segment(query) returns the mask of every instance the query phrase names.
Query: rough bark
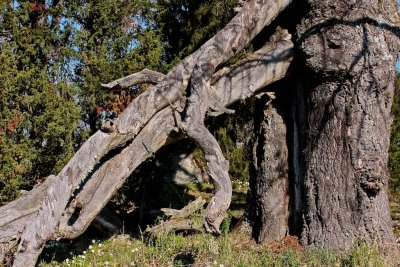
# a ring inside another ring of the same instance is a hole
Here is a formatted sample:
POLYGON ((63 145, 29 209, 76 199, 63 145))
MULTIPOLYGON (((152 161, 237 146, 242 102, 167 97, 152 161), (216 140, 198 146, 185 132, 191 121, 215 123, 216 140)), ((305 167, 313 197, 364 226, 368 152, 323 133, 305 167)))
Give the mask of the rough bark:
POLYGON ((302 239, 303 244, 333 249, 348 249, 358 240, 373 241, 382 246, 394 246, 394 242, 387 196, 388 175, 387 162, 388 157, 390 116, 395 73, 395 61, 399 50, 398 29, 392 25, 399 25, 396 2, 391 0, 380 1, 376 0, 349 1, 308 0, 310 11, 298 27, 298 41, 304 66, 303 83, 307 93, 307 143, 305 153, 305 182, 306 206, 302 239))
POLYGON ((288 170, 287 119, 282 103, 276 102, 274 94, 269 94, 262 99, 262 116, 260 125, 256 126, 259 131, 253 149, 253 161, 255 178, 251 185, 252 206, 253 234, 258 242, 269 242, 282 239, 289 233, 289 219, 288 170))
MULTIPOLYGON (((103 86, 120 89, 142 82, 157 83, 134 100, 108 130, 95 133, 81 148, 57 176, 52 176, 43 184, 14 202, 0 208, 0 260, 19 242, 18 250, 14 259, 14 266, 33 266, 46 241, 58 238, 74 238, 83 232, 125 180, 140 163, 153 156, 158 149, 179 137, 175 134, 183 130, 205 153, 209 172, 215 185, 215 195, 205 211, 204 224, 207 231, 216 233, 229 205, 232 190, 228 174, 228 165, 217 142, 204 125, 206 111, 216 115, 226 112, 229 104, 256 94, 264 86, 285 76, 293 55, 290 37, 286 32, 277 35, 265 47, 233 66, 216 72, 217 67, 241 50, 283 9, 289 4, 290 0, 253 0, 245 4, 237 16, 222 30, 165 76, 155 75, 147 70, 103 86), (190 96, 186 98, 186 91, 189 84, 190 96)), ((308 245, 330 248, 349 248, 357 240, 377 241, 381 245, 394 244, 387 199, 387 158, 391 100, 393 91, 394 64, 399 48, 399 29, 393 26, 399 23, 394 2, 390 0, 339 1, 309 0, 309 13, 298 27, 298 48, 301 53, 299 65, 304 65, 300 89, 296 91, 296 96, 307 95, 307 107, 305 117, 293 114, 293 143, 291 163, 294 180, 294 197, 289 206, 296 218, 304 211, 302 242, 308 245), (301 154, 303 137, 306 143, 306 151, 301 154), (308 128, 303 131, 304 119, 308 128)), ((286 234, 289 212, 287 177, 288 150, 284 141, 287 131, 278 108, 271 103, 267 106, 262 138, 272 141, 261 146, 263 163, 255 162, 260 172, 257 190, 261 221, 265 222, 258 233, 259 241, 277 239, 286 234)), ((299 101, 292 113, 303 112, 303 102, 299 101)), ((186 223, 181 227, 193 227, 186 223)))
MULTIPOLYGON (((141 162, 150 157, 162 146, 170 141, 170 133, 178 130, 183 109, 186 105, 185 101, 180 101, 180 94, 193 71, 193 61, 198 58, 192 56, 172 71, 156 86, 148 90, 133 102, 115 123, 115 131, 110 133, 98 132, 86 142, 57 177, 48 180, 47 185, 37 187, 34 195, 30 193, 16 201, 0 208, 1 250, 2 257, 10 250, 10 245, 21 237, 22 241, 15 257, 14 266, 33 266, 46 240, 63 237, 72 238, 82 233, 128 176, 141 162), (32 208, 26 209, 22 203, 29 203, 32 208), (32 226, 27 226, 27 218, 32 226)), ((272 7, 269 1, 253 1, 229 27, 241 31, 241 24, 247 22, 254 27, 243 26, 243 31, 238 34, 231 29, 228 37, 224 35, 224 31, 219 35, 222 40, 210 42, 220 48, 220 44, 240 49, 266 24, 274 17, 274 13, 283 8, 289 1, 275 1, 272 7), (258 10, 264 15, 248 20, 246 16, 258 10)), ((272 78, 265 75, 263 85, 283 77, 292 58, 292 45, 288 38, 267 44, 270 55, 263 55, 260 59, 260 63, 252 66, 256 74, 258 68, 277 69, 276 73, 272 71, 272 78), (263 57, 272 59, 263 62, 263 57)), ((216 229, 222 213, 228 207, 224 204, 210 213, 208 222, 216 229)), ((217 65, 237 51, 228 51, 222 50, 220 55, 212 54, 217 65)), ((236 98, 215 99, 223 107, 240 99, 236 98)), ((222 88, 229 75, 220 75, 214 84, 222 88)), ((242 85, 230 83, 231 90, 243 91, 242 85)), ((252 93, 262 88, 258 84, 248 84, 252 93)), ((226 184, 221 183, 220 188, 226 188, 220 192, 229 192, 229 179, 226 184)), ((212 70, 207 75, 207 85, 211 79, 212 70)), ((204 114, 209 102, 203 102, 206 108, 201 107, 204 114)), ((254 59, 241 61, 246 65, 254 59)), ((208 50, 199 50, 198 55, 208 50)), ((215 166, 210 169, 216 169, 221 166, 215 166)), ((218 153, 212 150, 209 154, 218 153)), ((235 69, 241 69, 238 64, 235 69)), ((205 141, 212 140, 212 136, 205 141)))
MULTIPOLYGON (((207 89, 212 75, 216 67, 231 57, 246 46, 252 38, 256 35, 292 1, 290 0, 281 0, 277 1, 267 0, 259 1, 253 0, 246 4, 242 9, 225 27, 193 54, 184 59, 182 63, 169 72, 162 81, 142 94, 133 101, 115 122, 112 132, 97 132, 87 141, 64 168, 57 177, 57 183, 51 185, 40 206, 39 211, 32 222, 33 227, 25 227, 21 236, 23 237, 15 257, 15 266, 33 266, 46 241, 52 237, 73 192, 73 188, 78 186, 96 172, 101 160, 113 150, 126 146, 161 109, 180 99, 188 84, 189 80, 193 75, 200 82, 198 87, 192 86, 192 93, 201 92, 204 96, 208 95, 207 89)), ((192 101, 197 97, 193 95, 189 99, 189 106, 194 108, 193 112, 188 114, 188 119, 197 117, 197 109, 201 110, 199 119, 193 120, 186 120, 185 127, 186 132, 204 149, 209 159, 216 157, 220 166, 209 165, 209 169, 215 181, 225 183, 230 179, 223 170, 227 168, 220 149, 206 147, 208 142, 215 140, 205 127, 200 127, 202 138, 190 124, 191 123, 201 126, 207 108, 202 105, 208 105, 207 97, 199 97, 200 102, 192 101)), ((218 232, 216 228, 227 208, 227 201, 223 194, 229 194, 230 184, 216 184, 216 200, 224 201, 224 205, 211 201, 204 220, 209 224, 208 230, 218 232)))

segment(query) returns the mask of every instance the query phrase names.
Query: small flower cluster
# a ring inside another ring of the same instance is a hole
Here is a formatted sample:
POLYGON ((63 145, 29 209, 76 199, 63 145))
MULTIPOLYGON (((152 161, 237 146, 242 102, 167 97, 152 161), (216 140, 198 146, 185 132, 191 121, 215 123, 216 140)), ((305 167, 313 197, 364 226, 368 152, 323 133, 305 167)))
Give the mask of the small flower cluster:
POLYGON ((238 189, 247 189, 249 186, 249 182, 245 181, 237 180, 238 181, 234 181, 234 182, 238 189))
MULTIPOLYGON (((66 262, 67 266, 76 265, 82 266, 86 257, 86 255, 87 251, 83 251, 82 254, 83 255, 74 255, 73 251, 69 253, 71 257, 71 259, 67 258, 66 260, 65 258, 65 264, 66 262)), ((94 253, 95 251, 93 246, 96 242, 96 240, 92 240, 92 245, 89 246, 88 249, 91 253, 94 253)), ((98 245, 100 248, 102 244, 98 244, 98 245)))
POLYGON ((219 264, 218 263, 215 259, 213 262, 213 265, 217 266, 218 265, 218 267, 224 267, 224 264, 220 263, 222 264, 217 265, 219 264))

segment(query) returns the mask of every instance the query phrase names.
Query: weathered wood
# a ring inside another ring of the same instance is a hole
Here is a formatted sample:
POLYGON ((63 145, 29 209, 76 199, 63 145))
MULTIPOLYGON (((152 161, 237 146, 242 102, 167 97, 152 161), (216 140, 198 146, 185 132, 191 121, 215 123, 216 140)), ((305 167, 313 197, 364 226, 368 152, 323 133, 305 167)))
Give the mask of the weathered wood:
POLYGON ((171 131, 176 129, 171 108, 165 108, 152 119, 132 142, 132 143, 111 159, 104 163, 93 175, 87 182, 65 211, 61 219, 58 233, 59 237, 68 238, 74 238, 80 235, 90 224, 95 217, 103 208, 132 172, 139 165, 148 158, 153 157, 156 151, 168 142, 168 137, 171 131), (80 210, 78 218, 74 219, 73 216, 78 208, 80 210))
MULTIPOLYGON (((222 99, 217 101, 221 105, 228 106, 237 101, 242 100, 244 96, 252 96, 248 92, 255 94, 266 85, 283 77, 287 70, 291 61, 293 54, 293 45, 290 41, 282 40, 278 40, 280 41, 267 43, 263 48, 255 53, 260 55, 260 51, 264 51, 268 53, 259 58, 263 64, 258 64, 246 67, 245 69, 253 69, 247 75, 249 83, 247 84, 242 82, 232 83, 231 73, 225 69, 224 75, 218 72, 212 77, 215 81, 210 89, 210 95, 216 95, 214 99, 220 95, 222 99), (216 94, 220 90, 226 91, 229 87, 232 91, 232 97, 223 97, 225 94, 216 94), (274 57, 274 55, 281 60, 272 61, 263 59, 274 57), (269 75, 260 76, 259 73, 265 73, 269 75), (278 57, 282 54, 288 55, 285 57, 278 57), (253 83, 255 79, 259 83, 253 83), (253 79, 252 75, 255 75, 253 79)), ((0 207, 0 237, 0 241, 8 239, 14 232, 8 236, 6 230, 11 231, 9 223, 18 219, 26 220, 26 216, 37 211, 39 205, 45 194, 45 191, 49 184, 57 178, 47 178, 45 182, 41 185, 36 187, 32 190, 17 200, 4 206, 0 207)), ((252 61, 253 56, 250 56, 242 60, 243 64, 247 64, 252 61)), ((232 72, 242 67, 239 63, 232 67, 232 72)), ((157 125, 151 130, 147 130, 143 129, 144 133, 155 132, 157 125)), ((90 195, 90 192, 85 192, 85 194, 79 193, 81 195, 90 195)), ((162 118, 170 118, 168 114, 162 118)), ((170 120, 170 123, 174 125, 174 121, 170 120)), ((107 180, 113 180, 111 176, 107 180)), ((88 186, 96 189, 96 186, 88 186)), ((140 135, 136 137, 140 140, 140 135)))
POLYGON ((276 99, 272 93, 264 96, 260 101, 260 114, 261 112, 260 125, 256 127, 260 130, 253 148, 253 156, 254 180, 251 184, 251 204, 253 227, 253 234, 257 242, 269 242, 279 240, 288 235, 289 229, 289 187, 288 189, 289 177, 287 133, 288 116, 286 116, 282 99, 276 99))
MULTIPOLYGON (((110 133, 98 131, 85 143, 49 186, 36 211, 28 212, 32 223, 32 228, 26 227, 22 220, 18 220, 21 224, 15 232, 17 237, 22 234, 22 242, 19 248, 15 265, 22 264, 32 265, 36 260, 39 252, 47 240, 61 236, 71 237, 85 229, 94 216, 83 216, 88 209, 77 200, 77 196, 82 196, 79 191, 83 188, 82 192, 93 191, 88 196, 98 195, 87 203, 92 204, 100 196, 105 197, 98 205, 94 205, 91 215, 96 215, 115 191, 121 185, 128 174, 135 168, 125 162, 123 155, 119 158, 118 163, 110 161, 102 164, 101 159, 111 150, 122 149, 118 155, 123 154, 131 160, 141 162, 151 155, 168 140, 168 135, 176 126, 176 119, 169 106, 173 103, 178 106, 177 102, 186 88, 189 79, 195 69, 195 64, 201 55, 208 52, 210 48, 214 49, 213 66, 216 66, 226 60, 243 47, 282 9, 291 1, 252 1, 223 30, 196 52, 171 71, 158 85, 151 88, 134 100, 131 104, 115 122, 116 130, 110 133), (168 126, 160 135, 158 141, 150 140, 151 145, 144 144, 144 127, 148 126, 148 130, 153 130, 156 126, 150 122, 163 109, 171 114, 159 117, 164 119, 170 117, 171 119, 168 126), (110 164, 107 168, 112 168, 122 163, 121 168, 115 169, 118 174, 117 178, 112 177, 105 167, 110 164), (145 151, 137 157, 130 155, 129 150, 137 152, 137 147, 145 147, 145 151), (76 208, 82 209, 76 221, 69 211, 76 208), (104 181, 110 179, 114 186, 102 187, 104 181), (69 202, 67 212, 61 219, 61 215, 69 202), (129 140, 135 147, 130 146, 123 148, 129 140), (249 22, 248 13, 256 14, 249 22), (99 185, 98 189, 92 188, 91 183, 99 185), (59 234, 55 229, 55 225, 59 225, 59 234), (27 254, 30 254, 30 260, 25 259, 27 254), (47 212, 52 212, 50 217, 47 212), (33 232, 28 233, 28 228, 33 232)), ((213 70, 198 69, 208 72, 206 76, 209 84, 213 70)), ((227 208, 226 204, 220 207, 218 213, 224 213, 227 208)), ((7 214, 16 219, 25 215, 17 214, 7 214)), ((8 223, 0 221, 0 228, 3 229, 8 223)), ((3 206, 5 211, 14 204, 3 206)), ((292 58, 288 58, 283 61, 285 65, 292 58)), ((224 187, 229 185, 216 186, 217 190, 224 187)), ((214 229, 220 222, 214 221, 214 229)), ((89 197, 80 197, 85 201, 89 197)), ((207 108, 203 108, 203 115, 207 108)), ((216 202, 211 202, 211 207, 216 202)), ((202 62, 207 61, 204 57, 202 62)))
MULTIPOLYGON (((149 157, 163 145, 172 142, 168 137, 169 133, 177 130, 174 117, 171 108, 167 107, 160 111, 127 148, 123 150, 116 156, 107 162, 108 165, 103 168, 104 170, 111 169, 116 171, 104 172, 100 170, 95 173, 77 196, 74 201, 66 211, 60 224, 60 235, 65 238, 73 238, 80 235, 89 225, 91 221, 104 206, 116 191, 123 183, 129 174, 119 171, 128 168, 132 171, 142 162, 149 157), (66 225, 70 216, 75 212, 74 203, 80 203, 81 209, 79 219, 71 226, 66 225)), ((271 54, 284 52, 289 56, 281 61, 271 62, 267 61, 265 62, 269 67, 262 65, 258 65, 254 66, 254 72, 249 73, 259 73, 258 69, 268 69, 267 74, 277 75, 277 77, 257 76, 266 83, 248 84, 249 90, 255 93, 261 89, 267 84, 282 77, 283 70, 288 68, 292 58, 292 54, 293 45, 290 41, 284 40, 265 44, 271 49, 263 49, 271 54), (273 72, 272 69, 277 69, 282 71, 273 72)), ((227 106, 239 100, 240 100, 241 93, 233 93, 237 98, 224 99, 221 103, 227 106)), ((233 84, 229 83, 229 87, 233 90, 239 92, 243 91, 243 83, 237 84, 233 84)), ((224 76, 220 76, 218 80, 218 88, 223 88, 223 82, 230 78, 227 72, 224 76)), ((266 58, 270 55, 264 55, 266 58)))
POLYGON ((197 199, 193 201, 188 204, 183 208, 179 210, 174 210, 174 212, 172 212, 172 209, 161 209, 165 214, 166 215, 173 213, 174 214, 170 215, 170 219, 186 218, 193 214, 195 212, 203 208, 203 207, 206 202, 205 200, 204 200, 200 197, 197 198, 197 199))
POLYGON ((211 81, 211 89, 209 94, 210 102, 210 110, 217 111, 226 106, 237 101, 243 100, 257 93, 257 91, 269 84, 281 79, 287 75, 288 67, 294 54, 294 50, 288 48, 291 47, 291 36, 286 29, 278 29, 276 33, 271 37, 271 41, 252 54, 237 62, 235 65, 221 69, 214 74, 211 81))
POLYGON ((170 220, 163 222, 151 228, 146 229, 146 233, 154 235, 167 234, 171 232, 182 231, 203 232, 204 232, 204 225, 202 220, 203 219, 199 216, 198 220, 194 219, 187 219, 183 218, 170 220))
POLYGON ((153 84, 157 84, 162 81, 165 75, 161 73, 147 69, 144 69, 144 70, 116 80, 110 83, 106 84, 101 84, 101 86, 106 87, 104 88, 115 90, 119 90, 129 88, 135 85, 146 83, 153 84))
MULTIPOLYGON (((119 187, 124 182, 127 175, 122 172, 107 172, 102 179, 96 178, 101 176, 98 170, 84 186, 82 191, 77 190, 76 200, 70 203, 61 220, 59 233, 56 236, 61 237, 72 238, 81 234, 104 206, 112 195, 119 187), (82 205, 78 220, 72 226, 68 226, 69 219, 76 207, 73 203, 88 203, 91 202, 94 207, 90 205, 82 205), (105 195, 102 193, 109 190, 109 193, 105 195)), ((0 208, 0 232, 1 242, 5 247, 3 255, 10 249, 7 241, 19 238, 26 222, 35 217, 39 206, 45 194, 46 189, 50 183, 57 178, 46 180, 44 184, 35 188, 35 189, 14 202, 0 208)), ((281 41, 265 44, 270 48, 265 50, 272 54, 281 54, 283 50, 287 57, 275 62, 269 61, 253 66, 254 72, 249 73, 258 73, 257 69, 277 69, 283 71, 281 72, 266 71, 278 75, 275 77, 262 77, 266 84, 271 81, 280 78, 284 70, 288 68, 291 60, 292 50, 293 45, 290 41, 280 40, 281 41)), ((158 140, 150 134, 155 133, 161 129, 165 132, 159 134, 168 140, 168 133, 176 127, 170 108, 166 107, 164 115, 159 115, 160 119, 153 118, 155 123, 151 123, 143 129, 142 135, 138 135, 135 139, 143 141, 145 136, 150 140, 158 140), (161 123, 165 123, 165 128, 161 123)), ((126 149, 121 152, 119 157, 112 161, 108 161, 111 165, 123 162, 128 166, 135 158, 139 160, 134 164, 138 164, 152 154, 151 151, 155 151, 159 148, 149 145, 146 147, 138 141, 133 143, 126 149), (141 152, 143 150, 137 148, 145 149, 145 151, 141 152)), ((225 75, 220 75, 216 83, 218 88, 224 88, 223 84, 229 79, 230 75, 226 72, 225 75)), ((236 92, 242 92, 244 84, 229 83, 229 87, 236 92)), ((219 102, 226 106, 241 99, 239 98, 224 98, 224 100, 219 102)), ((246 86, 253 92, 259 91, 262 87, 255 87, 260 84, 251 83, 246 86)), ((234 93, 235 97, 243 95, 238 93, 234 93)), ((131 165, 132 171, 135 165, 131 165)), ((213 86, 211 90, 216 91, 213 86)), ((268 54, 263 56, 270 57, 268 54)), ((237 69, 238 65, 234 67, 237 69)))
POLYGON ((145 232, 149 234, 153 234, 157 235, 162 233, 166 234, 172 231, 202 231, 204 226, 202 220, 201 216, 197 215, 198 219, 191 218, 192 216, 196 216, 195 213, 203 208, 206 201, 199 197, 197 199, 191 202, 180 210, 165 209, 161 209, 172 216, 166 221, 163 221, 157 225, 152 227, 148 227, 145 232))
MULTIPOLYGON (((191 139, 195 141, 205 154, 205 158, 207 162, 207 170, 215 186, 215 194, 207 207, 204 218, 206 230, 213 233, 219 233, 219 227, 225 216, 231 200, 232 192, 232 187, 228 172, 229 168, 229 163, 225 158, 219 145, 216 140, 204 125, 205 116, 209 106, 209 89, 212 76, 215 70, 220 63, 221 59, 228 55, 233 56, 235 52, 237 42, 241 35, 240 33, 237 40, 233 39, 227 43, 221 43, 219 33, 212 39, 211 39, 203 45, 204 51, 198 58, 191 77, 191 94, 188 101, 187 115, 183 124, 182 128, 191 139)), ((268 13, 264 19, 270 22, 280 11, 282 7, 278 1, 266 3, 269 9, 264 11, 268 13)), ((237 30, 234 26, 230 32, 229 30, 224 34, 238 34, 237 30)), ((244 17, 245 24, 254 22, 254 18, 244 17)), ((242 11, 250 7, 256 2, 250 2, 250 4, 243 7, 242 11)), ((259 13, 253 13, 254 16, 259 16, 259 13)), ((248 36, 244 35, 246 41, 248 36)))
POLYGON ((41 252, 46 241, 49 240, 56 230, 59 222, 59 218, 63 212, 63 210, 58 209, 63 203, 68 201, 69 195, 64 194, 64 190, 69 186, 67 177, 63 177, 50 185, 47 189, 46 194, 40 206, 37 216, 31 221, 27 223, 21 237, 18 249, 15 255, 13 266, 35 266, 37 259, 41 252))

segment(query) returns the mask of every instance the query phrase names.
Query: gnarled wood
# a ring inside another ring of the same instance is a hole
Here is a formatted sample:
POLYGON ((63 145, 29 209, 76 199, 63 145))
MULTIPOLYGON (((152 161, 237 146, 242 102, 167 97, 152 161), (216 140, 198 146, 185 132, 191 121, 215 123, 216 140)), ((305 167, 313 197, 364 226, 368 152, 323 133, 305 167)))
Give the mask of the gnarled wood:
MULTIPOLYGON (((75 201, 81 204, 82 208, 79 215, 79 219, 70 227, 66 226, 69 218, 75 211, 72 203, 64 214, 60 226, 60 233, 63 238, 73 238, 81 234, 89 225, 96 215, 104 206, 116 191, 123 183, 129 174, 118 171, 103 173, 99 170, 88 182, 83 189, 76 197, 75 201)), ((149 157, 163 145, 173 141, 168 138, 169 132, 178 130, 170 107, 166 107, 155 116, 149 124, 145 126, 141 132, 130 145, 113 158, 107 162, 108 165, 104 169, 110 168, 114 170, 123 170, 128 167, 133 171, 138 165, 149 157)), ((254 66, 254 70, 249 75, 257 74, 262 70, 268 69, 265 73, 278 76, 256 76, 266 83, 247 84, 241 83, 237 84, 227 83, 230 88, 236 92, 232 94, 237 98, 226 98, 220 101, 223 105, 227 106, 239 100, 242 92, 244 87, 255 93, 272 81, 280 79, 283 75, 285 69, 287 70, 291 61, 293 44, 289 41, 285 40, 278 41, 265 44, 270 49, 263 49, 271 54, 285 54, 288 56, 275 62, 266 61, 262 64, 254 66), (279 70, 274 73, 273 69, 279 70)), ((223 88, 224 82, 228 80, 230 76, 228 72, 224 75, 219 77, 217 84, 219 88, 223 88)), ((214 86, 210 89, 215 92, 214 86)), ((263 56, 270 58, 269 54, 263 56)), ((254 80, 250 77, 249 81, 254 80)), ((241 65, 236 65, 235 68, 241 65)), ((245 60, 242 62, 249 62, 245 60)))
MULTIPOLYGON (((248 92, 256 93, 269 83, 282 78, 287 71, 293 55, 293 45, 290 41, 282 40, 268 43, 261 49, 269 53, 263 55, 260 59, 261 64, 252 65, 242 68, 240 63, 232 67, 232 71, 237 69, 250 70, 247 76, 249 83, 239 82, 241 83, 231 83, 231 74, 227 70, 222 76, 218 71, 212 78, 216 81, 210 89, 210 95, 216 94, 219 90, 227 91, 230 87, 232 97, 224 97, 220 100, 215 100, 221 105, 227 106, 242 99, 244 95, 249 96, 248 92), (268 60, 271 58, 280 58, 276 61, 268 60), (259 81, 259 83, 252 83, 253 79, 259 81), (260 76, 261 72, 269 75, 260 76), (284 58, 279 55, 286 55, 284 58), (217 79, 213 78, 218 75, 217 79)), ((0 208, 0 241, 2 242, 11 238, 14 235, 23 230, 14 229, 11 225, 24 225, 19 223, 11 224, 17 220, 26 221, 28 216, 30 216, 36 212, 45 194, 46 187, 57 179, 48 177, 42 185, 38 186, 17 200, 7 205, 0 208)), ((163 128, 156 124, 160 121, 168 122, 175 130, 175 124, 172 118, 172 113, 167 111, 164 115, 160 116, 162 119, 148 125, 142 130, 144 135, 135 137, 139 140, 144 136, 151 132, 156 132, 163 128)), ((94 188, 84 194, 76 188, 76 195, 84 195, 90 199, 100 183, 91 185, 85 184, 85 187, 94 188)), ((116 172, 115 176, 109 175, 105 180, 110 181, 105 187, 111 188, 114 182, 120 178, 116 172)), ((127 153, 120 157, 119 161, 123 162, 128 157, 141 157, 134 153, 127 153)), ((251 55, 243 60, 243 64, 247 64, 253 60, 251 55)), ((85 212, 85 205, 80 213, 85 212)), ((92 177, 90 180, 97 180, 92 177)), ((260 50, 254 53, 258 54, 260 50)))
POLYGON ((288 185, 289 181, 288 176, 289 172, 288 161, 287 128, 287 117, 283 108, 283 104, 281 99, 275 99, 274 95, 270 94, 261 99, 260 117, 260 132, 257 137, 253 149, 254 180, 251 184, 251 204, 253 227, 253 234, 258 242, 268 242, 280 240, 289 234, 289 190, 288 185))
MULTIPOLYGON (((83 232, 112 195, 122 184, 126 178, 134 169, 138 165, 169 141, 169 132, 176 130, 176 118, 171 107, 167 106, 142 127, 140 132, 128 146, 120 149, 116 155, 104 163, 100 162, 101 157, 106 154, 110 149, 118 147, 121 143, 131 139, 132 135, 120 133, 121 122, 129 116, 129 109, 124 112, 122 119, 117 122, 117 131, 110 134, 98 132, 87 141, 57 177, 47 187, 39 186, 36 190, 42 192, 42 201, 38 201, 30 211, 20 207, 21 211, 16 213, 9 212, 10 208, 15 207, 16 203, 23 203, 30 200, 30 194, 15 202, 0 208, 6 214, 8 219, 0 222, 0 231, 5 234, 2 243, 9 244, 11 239, 22 237, 25 242, 21 243, 15 263, 22 266, 28 266, 34 263, 44 244, 47 240, 59 237, 73 238, 83 232), (35 227, 25 228, 26 224, 23 220, 28 218, 37 225, 35 227), (46 213, 53 210, 60 210, 48 217, 46 213), (63 194, 62 198, 54 197, 58 194, 63 194), (49 204, 50 202, 58 205, 53 207, 49 204), (44 222, 47 226, 41 229, 44 222), (78 207, 79 213, 74 215, 78 207), (49 218, 53 222, 47 224, 49 218), (33 241, 36 236, 41 237, 33 241), (58 224, 58 229, 53 228, 58 224), (13 226, 16 221, 18 225, 13 226), (73 217, 78 214, 78 218, 73 217)), ((276 62, 268 62, 271 68, 287 69, 291 59, 291 54, 281 50, 284 46, 287 51, 291 51, 293 46, 291 42, 286 40, 282 40, 266 45, 271 48, 270 53, 277 51, 285 53, 288 57, 278 58, 276 62)), ((227 105, 238 100, 238 97, 219 101, 227 105)), ((272 80, 279 79, 282 73, 278 73, 277 77, 265 77, 265 83, 272 80)), ((242 86, 231 84, 232 90, 243 90, 242 86)), ((222 75, 215 84, 223 84, 226 79, 222 75)), ((258 90, 253 84, 249 84, 254 92, 258 90)), ((252 66, 256 69, 265 65, 264 64, 252 66)), ((132 105, 142 105, 139 100, 132 105)), ((178 108, 182 103, 173 102, 178 108)), ((3 250, 2 255, 6 254, 9 248, 3 250)), ((164 101, 169 101, 164 94, 164 101)))

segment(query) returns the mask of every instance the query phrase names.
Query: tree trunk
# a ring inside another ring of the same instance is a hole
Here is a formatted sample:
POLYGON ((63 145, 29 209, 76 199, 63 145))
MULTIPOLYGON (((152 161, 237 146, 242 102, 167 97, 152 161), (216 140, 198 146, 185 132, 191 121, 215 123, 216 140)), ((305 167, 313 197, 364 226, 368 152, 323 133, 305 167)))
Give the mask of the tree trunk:
MULTIPOLYGON (((399 24, 394 0, 339 1, 309 0, 309 13, 297 28, 298 40, 300 83, 295 92, 294 108, 289 112, 273 101, 266 105, 262 130, 256 149, 255 165, 259 174, 255 190, 256 210, 261 222, 257 234, 259 241, 278 239, 287 234, 290 215, 296 223, 304 210, 302 240, 304 244, 335 249, 349 248, 358 240, 376 241, 382 245, 394 245, 387 198, 387 159, 391 101, 393 92, 395 55, 399 50, 399 29, 393 26, 399 24), (301 153, 303 142, 306 150, 301 153), (289 191, 291 199, 286 198, 289 191)), ((231 185, 227 172, 228 166, 215 139, 203 125, 207 110, 217 114, 230 111, 225 107, 234 102, 251 96, 267 85, 284 77, 293 56, 293 45, 287 32, 279 31, 263 48, 229 68, 224 68, 214 73, 216 69, 243 48, 291 2, 290 0, 252 0, 245 4, 237 16, 222 30, 165 76, 147 70, 107 85, 123 87, 132 82, 149 81, 156 84, 134 100, 106 132, 98 131, 86 142, 57 176, 53 176, 44 183, 16 201, 0 208, 0 263, 17 242, 19 246, 14 258, 14 266, 33 266, 46 241, 59 238, 73 238, 81 234, 137 166, 174 138, 173 132, 182 130, 202 148, 206 155, 209 170, 217 192, 205 211, 204 223, 206 230, 216 233, 230 203, 231 185)))
POLYGON ((254 196, 251 207, 254 222, 253 229, 253 234, 258 242, 269 242, 282 239, 288 234, 289 203, 288 188, 288 158, 287 135, 287 116, 283 107, 282 102, 277 101, 274 94, 270 93, 261 99, 261 111, 262 117, 260 125, 256 126, 259 130, 253 149, 254 180, 251 184, 251 195, 254 196))
MULTIPOLYGON (((284 77, 293 57, 293 45, 288 34, 280 35, 258 51, 229 68, 214 74, 216 66, 224 62, 241 49, 290 2, 290 0, 272 1, 273 0, 257 1, 253 0, 243 7, 242 11, 221 31, 197 51, 166 75, 153 80, 157 84, 136 98, 106 132, 98 131, 86 142, 57 176, 53 176, 40 186, 13 202, 0 208, 0 262, 9 254, 15 244, 19 243, 18 249, 14 257, 14 266, 33 266, 46 241, 61 238, 75 238, 83 232, 125 180, 140 163, 153 156, 156 151, 176 137, 173 133, 182 129, 201 146, 207 156, 209 163, 209 170, 216 186, 215 196, 205 210, 204 223, 206 230, 216 233, 229 205, 231 186, 227 171, 227 165, 215 140, 204 126, 203 121, 206 110, 211 109, 218 112, 227 112, 226 106, 255 94, 266 85, 284 77), (185 98, 185 91, 193 75, 196 79, 191 82, 192 96, 185 98), (198 134, 196 126, 201 127, 202 133, 198 134)), ((135 75, 122 80, 128 83, 144 80, 135 75)), ((115 85, 123 87, 124 83, 120 79, 115 85)), ((147 75, 149 71, 142 71, 140 75, 147 75)))
POLYGON ((396 2, 391 0, 336 1, 328 0, 308 0, 309 12, 298 27, 298 42, 301 53, 300 64, 304 64, 303 83, 307 96, 307 119, 305 160, 305 191, 306 199, 302 240, 303 244, 333 249, 348 249, 359 240, 373 241, 382 246, 394 246, 394 241, 388 204, 388 158, 390 115, 395 74, 396 57, 399 50, 399 30, 391 25, 399 25, 396 2))

